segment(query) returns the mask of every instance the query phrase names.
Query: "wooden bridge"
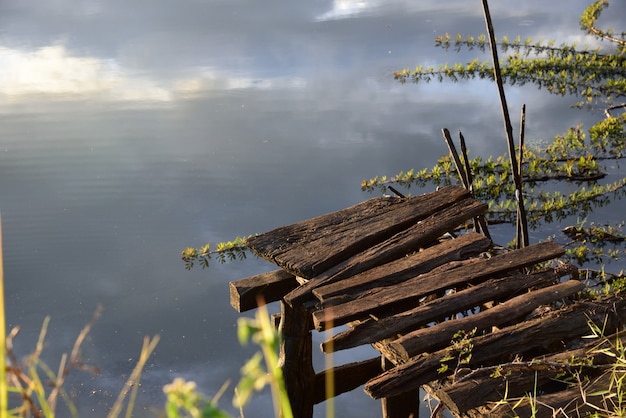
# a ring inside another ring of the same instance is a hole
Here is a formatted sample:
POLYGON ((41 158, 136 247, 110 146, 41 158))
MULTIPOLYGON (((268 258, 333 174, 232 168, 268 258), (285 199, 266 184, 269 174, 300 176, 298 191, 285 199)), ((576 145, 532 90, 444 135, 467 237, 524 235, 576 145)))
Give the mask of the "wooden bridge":
POLYGON ((550 241, 511 251, 493 245, 483 225, 487 204, 474 200, 464 188, 452 186, 412 198, 376 197, 349 208, 287 226, 247 239, 247 245, 256 253, 281 269, 229 283, 231 303, 240 313, 257 307, 257 300, 281 301, 282 367, 295 417, 311 418, 315 404, 325 401, 327 375, 333 376, 334 396, 362 386, 371 397, 382 400, 382 417, 418 417, 420 403, 419 388, 425 389, 455 416, 529 416, 532 403, 539 408, 539 416, 550 416, 561 408, 569 414, 592 409, 593 400, 581 398, 581 384, 590 391, 606 382, 601 365, 611 362, 611 357, 597 350, 598 340, 585 340, 591 321, 609 330, 617 330, 626 314, 626 301, 617 298, 598 302, 578 300, 576 295, 584 288, 574 267, 553 261, 564 254, 562 247, 550 241), (312 367, 312 331, 332 329, 340 325, 348 325, 320 345, 324 354, 370 344, 380 353, 378 357, 317 372, 312 367), (555 377, 572 371, 571 359, 579 359, 579 375, 585 381, 576 386, 558 382, 555 377), (457 237, 452 232, 467 222, 483 226, 483 233, 469 232, 457 237), (527 393, 534 393, 533 403, 522 399, 527 393))

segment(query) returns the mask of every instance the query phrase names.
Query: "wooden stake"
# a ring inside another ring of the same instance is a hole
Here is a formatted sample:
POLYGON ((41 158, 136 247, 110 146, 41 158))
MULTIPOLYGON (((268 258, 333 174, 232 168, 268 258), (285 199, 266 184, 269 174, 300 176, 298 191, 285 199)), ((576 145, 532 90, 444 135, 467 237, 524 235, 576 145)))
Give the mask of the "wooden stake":
POLYGON ((312 336, 310 331, 312 322, 311 314, 306 309, 297 305, 293 307, 281 300, 281 320, 280 329, 283 339, 280 349, 280 361, 282 365, 284 381, 291 405, 294 417, 303 418, 312 418, 315 392, 315 374, 312 364, 312 336))
POLYGON ((494 31, 487 0, 482 0, 483 7, 486 25, 489 36, 490 47, 492 55, 494 78, 496 82, 500 99, 504 122, 511 164, 511 171, 516 190, 515 195, 518 207, 518 217, 520 218, 523 234, 527 236, 528 234, 526 216, 522 192, 522 182, 518 172, 518 165, 515 150, 512 127, 504 90, 502 77, 498 59, 497 48, 494 31))
MULTIPOLYGON (((461 144, 461 148, 463 153, 464 163, 462 163, 448 129, 444 128, 442 132, 445 141, 448 147, 456 166, 458 174, 465 189, 472 193, 472 180, 471 169, 467 155, 467 153, 464 138, 460 132, 461 144)), ((480 230, 487 238, 491 239, 484 216, 481 215, 474 219, 475 230, 478 232, 476 225, 480 225, 480 230)))
MULTIPOLYGON (((520 124, 520 137, 519 160, 517 170, 520 181, 520 185, 523 181, 523 163, 525 131, 526 105, 524 103, 522 106, 520 124)), ((517 232, 516 236, 517 244, 517 248, 525 247, 529 245, 528 229, 525 217, 523 219, 518 205, 517 222, 517 232)))
MULTIPOLYGON (((465 167, 465 171, 467 179, 469 186, 469 191, 473 197, 473 178, 470 164, 467 151, 465 139, 462 133, 459 131, 461 150, 463 156, 465 167)), ((491 239, 487 226, 487 223, 484 215, 480 215, 474 219, 474 227, 476 232, 482 232, 487 238, 491 239)))

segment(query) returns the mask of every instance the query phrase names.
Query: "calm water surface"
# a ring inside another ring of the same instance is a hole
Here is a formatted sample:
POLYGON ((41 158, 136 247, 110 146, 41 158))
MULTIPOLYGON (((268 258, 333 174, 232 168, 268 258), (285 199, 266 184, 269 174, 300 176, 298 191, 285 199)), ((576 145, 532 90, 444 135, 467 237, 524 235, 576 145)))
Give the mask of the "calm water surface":
MULTIPOLYGON (((388 1, 337 0, 272 4, 255 1, 48 1, 0 3, 0 208, 3 220, 8 326, 22 326, 14 348, 24 356, 33 348, 44 316, 51 315, 45 359, 55 365, 100 303, 105 309, 84 347, 84 360, 103 369, 98 377, 76 372, 67 384, 83 416, 104 416, 134 365, 144 336, 158 334, 162 339, 145 372, 136 416, 154 416, 149 408, 163 405, 162 386, 178 376, 196 380, 203 391, 213 395, 228 380, 236 384, 242 363, 256 350, 239 346, 236 336, 237 313, 228 305, 228 282, 273 268, 259 259, 187 272, 179 258, 181 249, 263 231, 349 206, 372 196, 359 190, 361 179, 431 166, 446 150, 439 129, 462 130, 475 156, 505 152, 496 87, 484 82, 449 85, 398 85, 392 72, 407 66, 448 62, 468 57, 435 49, 432 38, 447 32, 477 34, 484 30, 480 2, 388 1)), ((498 33, 585 43, 577 27, 585 0, 550 2, 493 2, 492 13, 498 33)), ((527 139, 545 141, 580 120, 590 123, 602 115, 568 109, 573 99, 550 97, 544 91, 508 89, 509 106, 515 114, 527 102, 527 139)), ((337 417, 380 416, 379 404, 358 390, 336 399, 337 417)), ((272 417, 269 397, 261 396, 254 399, 246 417, 272 417)), ((619 202, 593 215, 602 220, 620 218, 624 204, 619 202)), ((336 355, 337 364, 374 355, 366 349, 336 355)), ((612 5, 609 24, 617 27, 625 5, 612 5)), ((228 390, 219 404, 236 414, 230 405, 232 390, 228 390)), ((499 229, 497 237, 508 241, 509 231, 499 229)), ((552 231, 534 231, 535 241, 552 231)), ((321 370, 324 361, 319 354, 315 365, 321 370)), ((324 407, 318 406, 316 416, 324 416, 324 407)))

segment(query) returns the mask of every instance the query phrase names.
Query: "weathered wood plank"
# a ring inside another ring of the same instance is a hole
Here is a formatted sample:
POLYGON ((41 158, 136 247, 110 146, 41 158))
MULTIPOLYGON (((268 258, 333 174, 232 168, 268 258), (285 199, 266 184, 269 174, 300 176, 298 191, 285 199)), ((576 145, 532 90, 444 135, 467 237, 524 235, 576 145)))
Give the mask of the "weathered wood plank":
POLYGON ((348 323, 353 320, 367 318, 368 316, 402 303, 416 302, 422 297, 437 291, 453 288, 461 284, 466 283, 486 280, 492 276, 534 265, 563 255, 564 251, 559 245, 552 242, 544 242, 475 262, 469 265, 464 265, 453 270, 430 274, 423 274, 398 284, 392 288, 372 289, 362 293, 358 298, 347 303, 335 305, 313 313, 315 320, 322 328, 327 323, 331 323, 335 326, 348 323))
MULTIPOLYGON (((368 319, 334 336, 322 344, 322 351, 326 353, 373 343, 412 329, 416 329, 431 322, 441 320, 454 314, 474 307, 490 301, 504 299, 533 287, 540 286, 553 282, 556 276, 553 270, 548 270, 529 275, 519 274, 496 279, 491 279, 478 285, 439 298, 408 311, 377 320, 368 319)), ((314 321, 317 327, 317 319, 314 315, 314 321)))
POLYGON ((353 256, 329 269, 309 282, 286 295, 285 300, 291 304, 300 304, 308 297, 314 288, 323 284, 328 284, 354 275, 401 257, 432 242, 445 233, 452 230, 457 226, 465 221, 485 212, 488 206, 471 198, 466 198, 447 207, 387 239, 353 256))
POLYGON ((333 397, 350 391, 364 384, 368 381, 382 372, 381 361, 381 357, 350 363, 335 367, 331 370, 325 370, 316 374, 315 379, 315 385, 314 404, 321 403, 327 399, 326 388, 326 383, 329 376, 333 379, 333 397))
POLYGON ((489 330, 494 326, 499 326, 526 316, 538 307, 575 294, 584 288, 584 284, 575 280, 570 280, 559 284, 520 295, 486 310, 464 317, 441 322, 430 327, 419 329, 404 335, 389 344, 389 350, 397 355, 396 363, 402 363, 407 361, 412 357, 423 352, 430 351, 448 345, 456 332, 461 331, 468 333, 476 329, 479 335, 485 330, 489 330))
POLYGON ((604 365, 610 365, 615 361, 615 357, 604 354, 601 350, 619 339, 622 344, 626 343, 626 336, 619 336, 615 334, 606 338, 606 344, 601 345, 601 341, 593 339, 577 349, 569 350, 535 358, 530 361, 507 363, 497 366, 498 377, 494 377, 495 367, 477 369, 450 384, 433 388, 435 397, 441 400, 447 409, 455 416, 459 416, 470 410, 492 402, 497 402, 503 399, 506 392, 510 399, 520 397, 535 390, 545 393, 544 384, 551 382, 560 374, 575 372, 580 373, 582 377, 592 377, 602 373, 605 369, 604 365), (576 365, 571 365, 572 358, 576 360, 576 365), (587 363, 591 367, 583 367, 587 363))
POLYGON ((476 256, 490 248, 492 244, 490 240, 480 234, 474 233, 469 233, 456 239, 443 241, 439 244, 379 266, 343 280, 315 288, 312 293, 323 303, 330 298, 342 295, 349 295, 357 292, 361 292, 373 287, 381 287, 394 285, 405 280, 430 271, 437 267, 452 261, 464 260, 470 257, 476 256))
MULTIPOLYGON (((556 416, 571 417, 578 417, 595 416, 592 414, 600 412, 598 416, 620 417, 623 413, 623 409, 618 411, 613 409, 612 400, 607 400, 601 396, 587 396, 585 400, 581 397, 581 393, 589 394, 595 392, 604 391, 617 381, 622 382, 626 374, 623 370, 617 370, 615 374, 607 373, 579 386, 557 392, 534 397, 532 406, 528 399, 512 401, 508 404, 501 404, 490 410, 481 411, 474 416, 494 418, 507 418, 513 416, 523 417, 552 418, 556 416), (511 408, 514 404, 515 409, 511 408)), ((615 388, 615 392, 620 391, 615 388)))
MULTIPOLYGON (((615 298, 600 304, 579 303, 551 312, 544 316, 506 327, 488 334, 472 338, 472 356, 467 368, 473 368, 494 365, 502 361, 503 357, 510 358, 519 355, 523 357, 525 353, 535 353, 541 351, 548 353, 561 349, 564 341, 573 340, 589 333, 588 320, 598 324, 606 324, 607 333, 617 329, 626 318, 626 300, 615 298)), ((449 349, 443 349, 430 354, 419 355, 389 371, 382 374, 366 383, 365 390, 374 399, 391 396, 417 388, 425 383, 445 377, 451 372, 440 373, 438 370, 444 357, 450 354, 449 349)), ((384 344, 374 344, 383 355, 387 356, 384 344)))
POLYGON ((247 239, 246 243, 249 248, 260 256, 276 264, 295 275, 310 279, 358 252, 386 239, 416 222, 469 195, 463 188, 451 186, 435 192, 407 199, 387 197, 375 198, 342 210, 283 227, 247 239))
POLYGON ((230 297, 231 306, 239 312, 244 312, 258 307, 258 302, 269 303, 282 299, 285 294, 299 286, 298 282, 294 276, 283 270, 272 271, 235 281, 229 283, 230 297))

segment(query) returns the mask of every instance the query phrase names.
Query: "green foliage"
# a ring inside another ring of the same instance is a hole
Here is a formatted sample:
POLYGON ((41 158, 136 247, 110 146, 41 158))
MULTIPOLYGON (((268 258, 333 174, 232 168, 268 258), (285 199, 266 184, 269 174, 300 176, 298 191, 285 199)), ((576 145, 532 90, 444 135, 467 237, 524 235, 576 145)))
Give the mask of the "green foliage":
MULTIPOLYGON (((590 104, 600 98, 610 101, 617 97, 623 96, 626 89, 626 60, 624 44, 625 34, 614 35, 612 31, 604 31, 596 28, 595 24, 602 10, 608 6, 608 0, 603 0, 593 4, 586 9, 581 18, 581 26, 587 33, 615 44, 615 49, 607 51, 580 49, 574 44, 562 44, 557 47, 554 40, 546 42, 533 40, 529 38, 523 40, 518 36, 512 40, 504 35, 498 42, 498 47, 506 57, 500 62, 503 80, 512 85, 523 85, 531 83, 552 93, 560 95, 571 94, 583 98, 576 105, 590 104)), ((414 70, 407 68, 395 72, 394 77, 403 83, 410 81, 415 83, 446 80, 455 82, 477 78, 495 80, 492 64, 477 58, 467 63, 443 64, 436 67, 417 66, 414 70)), ((464 48, 485 52, 489 51, 489 42, 485 35, 464 37, 458 33, 453 39, 448 33, 435 39, 436 46, 447 50, 452 47, 457 52, 464 48)))
MULTIPOLYGON (((626 177, 605 185, 597 182, 607 175, 601 168, 601 161, 605 158, 621 158, 621 144, 618 150, 610 146, 606 148, 602 157, 590 154, 590 150, 594 150, 594 144, 585 138, 579 127, 571 129, 543 148, 537 146, 525 149, 523 158, 524 196, 529 224, 533 227, 537 227, 543 222, 559 221, 574 214, 584 216, 594 208, 608 204, 612 198, 619 198, 625 194, 626 177), (579 186, 568 193, 547 189, 541 185, 562 180, 579 186)), ((487 216, 490 223, 513 223, 517 215, 514 185, 510 179, 510 163, 508 157, 503 154, 494 159, 491 155, 484 161, 480 156, 469 160, 473 175, 473 192, 475 197, 490 204, 487 216)), ((388 185, 395 184, 409 189, 414 186, 423 187, 427 185, 444 186, 461 182, 449 156, 442 156, 433 168, 402 172, 392 177, 377 177, 361 182, 362 190, 373 191, 385 191, 388 185)))
POLYGON ((199 248, 188 247, 181 252, 181 258, 185 263, 185 267, 188 271, 193 268, 196 261, 204 268, 209 267, 209 261, 214 257, 221 263, 231 260, 242 260, 246 258, 248 249, 245 240, 251 236, 245 238, 237 237, 232 241, 217 243, 215 250, 211 250, 211 242, 199 248))
POLYGON ((279 332, 273 325, 265 307, 260 307, 255 319, 243 318, 238 319, 238 336, 241 344, 246 344, 250 340, 260 346, 262 351, 255 354, 242 368, 242 378, 236 390, 236 395, 233 401, 235 405, 241 408, 247 403, 255 391, 259 391, 268 385, 271 387, 275 413, 284 418, 293 418, 290 402, 288 398, 281 368, 279 364, 278 350, 280 345, 281 339, 279 332), (263 358, 265 362, 265 368, 263 364, 263 358))
POLYGON ((591 416, 600 418, 609 417, 622 417, 626 415, 626 347, 622 339, 616 333, 613 340, 605 335, 606 323, 601 327, 589 321, 589 326, 591 330, 591 334, 588 338, 594 338, 598 340, 597 348, 593 349, 592 353, 604 355, 614 360, 610 364, 604 375, 609 377, 609 382, 606 387, 590 392, 583 387, 583 381, 578 374, 574 373, 575 380, 579 386, 586 404, 592 407, 595 411, 591 416))
POLYGON ((450 363, 455 362, 454 375, 464 365, 466 365, 470 363, 472 356, 473 345, 471 338, 476 335, 477 329, 475 328, 468 332, 461 330, 457 331, 452 338, 451 344, 447 349, 446 355, 441 360, 438 370, 439 374, 447 373, 450 369, 450 363))
MULTIPOLYGON (((587 213, 593 206, 607 204, 607 195, 620 191, 626 183, 626 178, 601 186, 596 181, 605 176, 600 166, 601 160, 622 158, 626 141, 626 112, 613 117, 609 109, 624 108, 623 104, 611 105, 616 99, 626 95, 626 33, 615 34, 613 30, 598 30, 596 23, 602 11, 608 7, 608 0, 601 0, 590 5, 581 16, 581 27, 585 32, 602 40, 609 41, 612 48, 590 50, 577 48, 573 43, 556 46, 556 41, 543 42, 530 39, 502 37, 496 45, 506 56, 500 63, 503 80, 512 85, 532 84, 553 94, 572 94, 581 99, 575 106, 590 105, 600 102, 607 106, 606 117, 589 128, 588 139, 580 126, 573 127, 546 146, 525 149, 523 157, 526 188, 523 195, 528 203, 529 223, 558 220, 575 213, 587 213), (542 190, 535 192, 536 183, 550 180, 564 180, 582 182, 580 190, 567 194, 542 190)), ((479 157, 471 161, 475 179, 473 186, 477 198, 490 202, 491 222, 511 222, 515 215, 514 185, 508 180, 510 169, 507 156, 500 156, 495 161, 491 157, 484 163, 479 157)), ((395 78, 402 82, 458 81, 473 79, 495 79, 492 64, 477 58, 467 63, 444 64, 437 67, 418 66, 413 70, 406 68, 395 73, 395 78)), ((450 158, 444 157, 431 170, 401 172, 392 178, 376 177, 362 182, 363 190, 371 190, 390 183, 397 183, 402 186, 446 185, 458 181, 455 171, 449 169, 450 158)), ((488 53, 490 45, 485 35, 464 37, 459 34, 454 37, 448 34, 435 38, 435 46, 458 51, 465 49, 488 53)))
MULTIPOLYGON (((253 394, 269 385, 271 387, 274 404, 274 410, 277 417, 293 418, 291 407, 287 394, 277 352, 281 341, 280 334, 272 324, 269 316, 265 307, 260 307, 257 312, 256 318, 240 318, 238 322, 238 336, 240 343, 244 345, 251 341, 260 346, 261 351, 254 354, 245 364, 241 370, 242 377, 236 389, 233 404, 239 407, 243 418, 243 408, 250 400, 253 394)), ((217 407, 217 401, 227 385, 223 386, 219 394, 211 400, 197 391, 196 382, 186 380, 177 377, 171 384, 166 385, 163 389, 167 397, 165 408, 167 418, 228 418, 229 416, 217 407)))
POLYGON ((165 411, 167 418, 229 418, 229 415, 219 409, 216 405, 218 396, 210 400, 206 399, 206 397, 197 391, 196 383, 192 381, 186 381, 181 378, 176 378, 173 382, 163 387, 163 390, 167 398, 165 407, 165 411))

